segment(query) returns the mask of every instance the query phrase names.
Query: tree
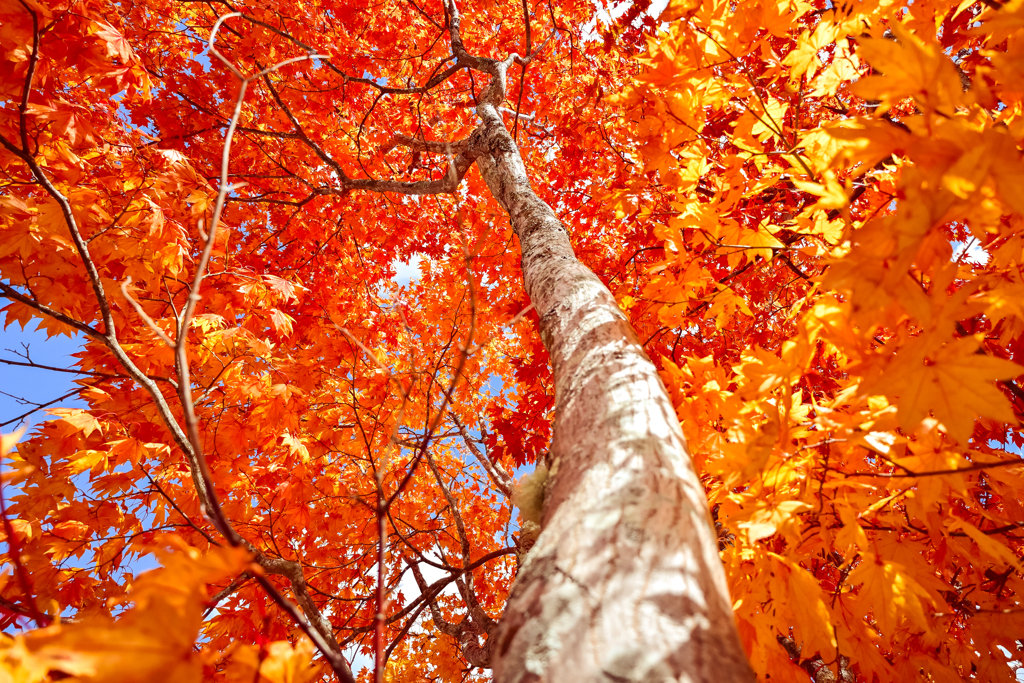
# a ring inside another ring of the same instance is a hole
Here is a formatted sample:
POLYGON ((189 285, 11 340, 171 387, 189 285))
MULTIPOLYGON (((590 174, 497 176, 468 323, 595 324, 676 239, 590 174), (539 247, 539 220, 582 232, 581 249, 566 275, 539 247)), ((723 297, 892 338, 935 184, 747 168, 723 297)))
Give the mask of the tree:
POLYGON ((86 338, 78 379, 89 410, 62 410, 13 453, 15 494, 2 510, 12 570, 2 591, 9 624, 74 619, 6 642, 5 662, 31 680, 60 675, 254 679, 317 678, 306 634, 338 679, 350 680, 345 647, 375 654, 377 680, 477 676, 489 664, 499 680, 746 679, 743 645, 757 674, 774 679, 1008 679, 1018 626, 1020 456, 1007 448, 1023 405, 1014 359, 1021 317, 1013 295, 1021 280, 1017 74, 1020 2, 1006 7, 765 2, 671 2, 659 25, 639 2, 603 30, 589 4, 312 6, 283 2, 250 8, 192 3, 4 5, 3 242, 0 252, 6 319, 86 338), (396 264, 419 255, 422 277, 402 289, 392 279, 396 264), (166 568, 134 577, 133 561, 154 551, 166 568), (536 461, 537 472, 514 486, 507 467, 536 461), (521 511, 514 544, 508 545, 512 497, 521 511), (992 258, 967 260, 969 239, 992 258), (695 476, 672 407, 694 451, 695 476))

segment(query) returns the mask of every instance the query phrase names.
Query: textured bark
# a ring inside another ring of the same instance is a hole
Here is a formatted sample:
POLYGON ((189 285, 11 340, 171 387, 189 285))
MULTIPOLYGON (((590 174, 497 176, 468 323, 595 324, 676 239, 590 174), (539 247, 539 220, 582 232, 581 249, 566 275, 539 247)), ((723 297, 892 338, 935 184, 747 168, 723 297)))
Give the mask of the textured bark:
MULTIPOLYGON (((674 409, 655 368, 608 289, 575 257, 565 226, 531 188, 521 157, 492 100, 486 94, 477 110, 481 119, 478 166, 491 191, 508 212, 521 244, 524 284, 541 319, 541 335, 550 354, 556 385, 556 411, 540 537, 521 567, 502 620, 488 641, 495 678, 499 683, 594 681, 753 681, 737 634, 705 493, 694 471, 674 409)), ((503 69, 491 87, 503 90, 503 69)))

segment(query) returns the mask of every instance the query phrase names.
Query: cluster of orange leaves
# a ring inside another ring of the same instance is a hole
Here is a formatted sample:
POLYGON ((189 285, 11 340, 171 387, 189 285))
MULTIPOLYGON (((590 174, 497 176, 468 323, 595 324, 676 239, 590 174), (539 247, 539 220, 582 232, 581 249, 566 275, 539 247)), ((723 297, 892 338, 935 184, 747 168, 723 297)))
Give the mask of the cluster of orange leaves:
POLYGON ((320 678, 319 667, 309 667, 313 646, 305 639, 293 645, 286 641, 245 644, 238 642, 222 651, 194 647, 204 616, 208 585, 230 580, 249 567, 249 556, 243 549, 221 548, 202 554, 169 534, 153 549, 165 567, 145 573, 133 583, 130 607, 113 602, 107 606, 118 611, 117 618, 100 614, 68 624, 39 629, 13 639, 6 638, 0 651, 0 680, 23 683, 51 680, 50 674, 55 671, 79 680, 106 680, 130 683, 160 680, 177 682, 201 680, 204 670, 222 669, 226 681, 281 683, 303 683, 320 678))
POLYGON ((774 680, 808 680, 776 640, 784 635, 803 645, 800 657, 837 668, 842 655, 860 680, 1013 681, 1023 624, 1024 472, 1020 426, 1024 397, 1020 382, 1024 320, 1024 161, 1019 150, 1024 140, 1024 3, 854 1, 839 4, 782 0, 695 3, 673 0, 664 32, 649 40, 640 82, 617 97, 637 126, 632 145, 643 172, 661 188, 657 198, 639 183, 615 193, 623 211, 645 215, 664 246, 664 256, 633 289, 618 294, 665 357, 664 375, 722 530, 725 562, 740 631, 755 671, 774 680))
MULTIPOLYGON (((497 619, 515 568, 510 503, 473 461, 472 448, 503 452, 507 467, 535 458, 546 442, 551 389, 544 352, 528 320, 508 326, 527 305, 508 226, 476 177, 465 196, 413 200, 321 190, 338 177, 295 133, 285 110, 297 112, 296 125, 354 178, 367 169, 384 178, 443 172, 445 159, 415 163, 380 150, 393 131, 455 138, 472 130, 472 80, 462 72, 424 97, 382 99, 357 77, 396 87, 428 77, 450 47, 437 37, 443 4, 398 2, 374 9, 359 1, 318 6, 290 1, 249 8, 258 23, 234 18, 222 32, 219 46, 246 74, 303 52, 296 40, 330 56, 333 69, 299 63, 251 86, 231 152, 231 183, 241 183, 226 208, 186 347, 206 458, 226 517, 263 555, 300 563, 313 600, 331 622, 346 653, 370 654, 375 611, 378 481, 388 496, 396 490, 451 385, 452 402, 430 444, 431 466, 423 462, 388 512, 386 642, 400 641, 389 658, 388 677, 462 679, 466 675, 457 642, 438 633, 423 606, 402 593, 412 561, 439 568, 454 589, 468 564, 478 606, 497 619), (420 278, 402 287, 394 281, 398 263, 419 261, 420 278), (456 530, 455 514, 466 520, 467 556, 456 530)), ((25 301, 7 297, 4 324, 38 325, 50 335, 76 335, 84 344, 76 367, 84 407, 58 408, 6 458, 19 474, 7 491, 19 561, 31 581, 28 597, 12 569, 0 579, 5 628, 31 624, 30 599, 55 625, 3 643, 31 676, 118 677, 110 668, 86 674, 94 655, 79 633, 152 621, 145 647, 172 660, 186 652, 162 637, 171 627, 200 642, 202 652, 181 668, 179 679, 234 680, 237 659, 260 662, 240 678, 282 681, 292 658, 311 654, 295 627, 250 577, 257 569, 233 557, 216 573, 189 547, 219 555, 216 533, 201 511, 188 466, 149 395, 126 375, 103 339, 102 309, 59 205, 16 153, 0 148, 0 275, 25 301), (160 581, 190 587, 174 621, 146 601, 147 574, 135 575, 168 542, 175 549, 160 581), (60 662, 41 648, 58 640, 65 648, 60 662), (207 612, 200 625, 191 615, 199 605, 207 612)), ((173 354, 152 327, 175 339, 212 209, 224 135, 238 89, 237 78, 208 60, 206 41, 222 7, 162 1, 122 3, 5 1, 0 6, 0 134, 36 159, 43 175, 67 198, 97 271, 121 349, 162 391, 180 425, 173 354), (39 59, 26 92, 34 49, 39 59)), ((465 4, 464 37, 471 48, 522 42, 521 24, 501 24, 502 6, 465 4)), ((533 93, 571 84, 590 64, 526 73, 523 88, 533 93)), ((578 26, 590 5, 564 2, 554 14, 538 3, 536 31, 547 18, 578 26)), ((444 619, 457 624, 465 614, 465 599, 453 589, 435 599, 444 619)), ((517 136, 539 140, 532 159, 543 160, 549 134, 535 126, 517 136)), ((571 131, 572 100, 547 118, 571 131)), ((565 185, 565 172, 555 169, 549 187, 565 185)), ((289 582, 270 576, 286 595, 289 582)))

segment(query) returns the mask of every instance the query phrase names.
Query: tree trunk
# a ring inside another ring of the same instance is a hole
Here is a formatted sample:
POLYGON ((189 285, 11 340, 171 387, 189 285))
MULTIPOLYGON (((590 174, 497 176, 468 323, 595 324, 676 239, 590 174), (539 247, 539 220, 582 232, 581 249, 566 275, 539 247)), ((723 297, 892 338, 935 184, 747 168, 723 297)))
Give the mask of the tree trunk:
POLYGON ((738 636, 703 487, 694 471, 674 409, 655 368, 608 289, 575 256, 565 227, 531 188, 522 159, 494 104, 486 96, 476 110, 482 120, 480 154, 475 160, 489 188, 508 213, 521 244, 524 284, 540 319, 542 339, 550 354, 556 385, 556 409, 540 535, 520 569, 500 625, 488 642, 495 680, 500 683, 602 681, 753 681, 738 636))

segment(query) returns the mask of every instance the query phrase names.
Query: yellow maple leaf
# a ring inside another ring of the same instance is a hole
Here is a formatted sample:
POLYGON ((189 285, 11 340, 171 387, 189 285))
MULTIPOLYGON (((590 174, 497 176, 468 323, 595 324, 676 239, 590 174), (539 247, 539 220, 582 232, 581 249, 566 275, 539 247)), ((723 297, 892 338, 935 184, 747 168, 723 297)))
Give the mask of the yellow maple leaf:
POLYGON ((835 545, 838 550, 845 551, 852 546, 862 549, 868 548, 868 539, 848 498, 843 498, 844 505, 837 506, 842 523, 835 538, 835 545))
POLYGON ((827 243, 834 246, 841 242, 846 229, 846 223, 840 218, 829 221, 827 212, 823 210, 816 210, 809 217, 806 212, 797 218, 796 233, 818 235, 827 243))
POLYGON ((751 132, 761 143, 771 138, 782 141, 783 124, 785 116, 788 110, 788 104, 772 97, 769 97, 763 101, 763 111, 753 111, 757 120, 751 125, 751 132))
POLYGON ((303 444, 301 440, 286 430, 282 435, 282 444, 286 446, 292 455, 297 455, 303 463, 308 462, 310 457, 308 448, 303 444))
POLYGON ((916 582, 901 565, 880 560, 869 560, 860 563, 850 574, 848 580, 850 584, 862 583, 856 599, 863 612, 872 611, 882 633, 891 635, 895 626, 905 620, 925 631, 929 631, 930 625, 924 609, 925 605, 931 606, 932 600, 927 591, 916 582))
POLYGON ((823 593, 819 583, 809 571, 788 559, 774 553, 768 553, 778 566, 778 570, 788 575, 788 594, 786 602, 799 624, 799 636, 804 644, 803 656, 808 656, 818 653, 824 656, 835 651, 837 644, 828 607, 822 597, 823 593))
POLYGON ((859 165, 859 172, 866 171, 882 160, 909 147, 914 142, 911 134, 900 128, 885 121, 857 118, 831 122, 804 135, 802 143, 810 159, 822 169, 835 159, 840 159, 850 166, 859 165))
POLYGON ((851 53, 847 39, 837 41, 832 61, 814 80, 814 89, 811 94, 812 97, 828 96, 834 95, 845 82, 855 81, 859 76, 859 68, 860 64, 856 54, 851 53))
POLYGON ((906 97, 913 97, 923 109, 936 110, 951 115, 962 98, 962 84, 958 73, 952 62, 935 39, 926 39, 907 30, 898 23, 894 23, 891 28, 896 40, 881 38, 859 39, 859 55, 880 73, 861 79, 850 88, 863 99, 879 101, 878 112, 883 113, 906 97))
POLYGON ((216 548, 203 556, 174 537, 166 537, 177 553, 162 552, 164 568, 145 573, 136 581, 131 596, 135 605, 117 620, 106 617, 86 618, 72 624, 57 625, 23 634, 0 643, 0 668, 20 683, 50 680, 53 676, 86 678, 92 681, 115 683, 146 683, 157 680, 175 683, 199 683, 203 670, 194 643, 205 607, 206 585, 236 576, 248 566, 248 552, 235 548, 216 548))
POLYGON ((289 643, 284 641, 271 642, 261 647, 250 645, 241 645, 234 651, 224 673, 229 681, 241 683, 307 683, 321 678, 323 671, 323 664, 312 666, 313 646, 307 639, 300 639, 294 647, 289 643))
POLYGON ((772 233, 771 228, 766 219, 756 230, 750 231, 745 231, 740 237, 740 244, 754 248, 745 250, 748 257, 753 260, 760 256, 767 261, 772 259, 774 255, 774 250, 778 248, 785 248, 786 245, 775 237, 772 233))
POLYGON ((11 433, 0 434, 0 457, 7 456, 13 449, 16 444, 24 434, 27 428, 23 427, 11 433))
POLYGON ((998 11, 989 10, 979 17, 983 22, 982 26, 973 30, 974 33, 985 35, 987 43, 991 45, 1000 43, 1016 32, 1024 28, 1024 3, 1020 0, 1013 0, 1000 7, 998 11))
POLYGON ((796 515, 811 509, 810 505, 801 501, 790 500, 771 505, 763 502, 759 502, 756 509, 749 515, 746 521, 740 522, 738 526, 747 530, 748 537, 751 543, 764 538, 771 536, 778 531, 784 530, 797 522, 796 515))
POLYGON ((1012 378, 1024 372, 1024 368, 1010 361, 977 353, 981 342, 973 336, 954 340, 937 349, 925 336, 910 343, 887 364, 884 372, 872 386, 886 395, 899 397, 898 412, 901 428, 914 431, 930 410, 944 426, 949 436, 965 444, 972 433, 976 417, 985 417, 1015 425, 1016 419, 1008 400, 992 382, 1012 378))
POLYGON ((730 317, 738 311, 749 316, 753 315, 743 298, 739 296, 727 285, 717 284, 719 291, 714 295, 709 310, 709 316, 714 317, 716 328, 722 329, 730 317))
POLYGON ((795 178, 792 181, 797 188, 820 198, 818 202, 810 208, 810 211, 834 209, 839 209, 845 207, 848 201, 846 189, 838 182, 833 172, 829 171, 821 177, 822 183, 807 181, 795 178))
POLYGON ((837 27, 834 23, 823 21, 818 24, 813 33, 807 31, 798 39, 796 49, 790 52, 783 61, 783 64, 790 66, 790 82, 798 81, 801 75, 806 74, 808 79, 813 78, 821 64, 817 53, 836 39, 837 27))

